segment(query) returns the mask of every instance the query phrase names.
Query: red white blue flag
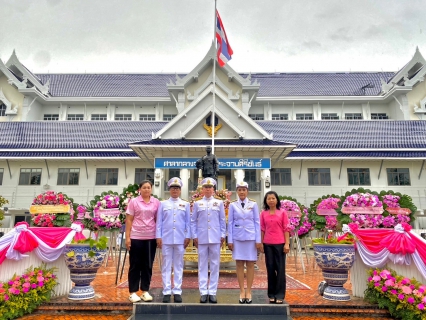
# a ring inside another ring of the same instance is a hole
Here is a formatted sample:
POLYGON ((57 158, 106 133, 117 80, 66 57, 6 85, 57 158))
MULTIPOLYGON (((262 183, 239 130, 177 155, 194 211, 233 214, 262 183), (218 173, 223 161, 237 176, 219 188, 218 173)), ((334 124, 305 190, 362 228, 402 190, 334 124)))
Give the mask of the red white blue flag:
POLYGON ((232 49, 228 41, 224 27, 218 11, 216 9, 216 37, 218 45, 217 52, 217 59, 220 66, 221 67, 225 66, 226 63, 230 60, 233 53, 232 49))

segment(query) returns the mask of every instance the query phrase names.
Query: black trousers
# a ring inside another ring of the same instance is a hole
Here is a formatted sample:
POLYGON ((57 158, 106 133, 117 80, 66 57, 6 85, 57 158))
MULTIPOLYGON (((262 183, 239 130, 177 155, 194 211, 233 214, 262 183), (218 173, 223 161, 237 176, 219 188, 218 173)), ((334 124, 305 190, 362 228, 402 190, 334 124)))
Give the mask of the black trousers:
POLYGON ((285 262, 286 257, 284 251, 283 253, 284 244, 278 244, 274 245, 264 244, 265 262, 267 271, 268 285, 268 298, 275 298, 281 300, 285 299, 286 287, 285 262))
POLYGON ((156 251, 157 244, 156 243, 156 239, 143 240, 131 239, 131 247, 129 253, 129 259, 130 265, 128 275, 129 291, 130 293, 137 292, 139 289, 143 291, 147 291, 149 290, 152 274, 152 269, 156 251))

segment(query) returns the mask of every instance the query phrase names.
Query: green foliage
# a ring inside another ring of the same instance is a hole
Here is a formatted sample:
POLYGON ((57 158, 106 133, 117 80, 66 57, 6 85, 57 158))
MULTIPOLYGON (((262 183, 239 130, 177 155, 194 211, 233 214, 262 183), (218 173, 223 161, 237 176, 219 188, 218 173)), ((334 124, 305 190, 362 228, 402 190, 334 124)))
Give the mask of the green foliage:
MULTIPOLYGON (((95 248, 98 250, 103 250, 107 249, 108 242, 108 238, 106 236, 102 236, 97 240, 93 239, 90 237, 86 239, 77 241, 74 241, 73 239, 72 243, 77 244, 87 244, 91 247, 89 248, 95 248)), ((95 256, 95 252, 92 250, 91 249, 88 253, 89 258, 90 257, 94 257, 95 256)), ((71 256, 74 254, 72 250, 71 252, 73 253, 69 256, 71 256)))
MULTIPOLYGON (((9 203, 9 201, 3 197, 1 195, 0 197, 0 207, 3 207, 4 205, 9 203)), ((4 218, 4 212, 1 208, 0 210, 0 221, 2 221, 4 218)), ((0 228, 2 225, 0 222, 0 228)))
POLYGON ((355 239, 354 238, 353 236, 349 235, 347 235, 346 238, 339 241, 338 240, 338 239, 334 237, 326 239, 324 238, 316 238, 312 239, 313 244, 314 243, 321 244, 354 244, 355 239))
POLYGON ((35 268, 30 268, 26 270, 25 274, 18 276, 15 274, 8 282, 0 283, 0 319, 8 320, 17 318, 29 313, 30 313, 43 303, 50 300, 52 292, 57 284, 56 276, 54 274, 55 268, 48 269, 44 263, 42 266, 35 268))

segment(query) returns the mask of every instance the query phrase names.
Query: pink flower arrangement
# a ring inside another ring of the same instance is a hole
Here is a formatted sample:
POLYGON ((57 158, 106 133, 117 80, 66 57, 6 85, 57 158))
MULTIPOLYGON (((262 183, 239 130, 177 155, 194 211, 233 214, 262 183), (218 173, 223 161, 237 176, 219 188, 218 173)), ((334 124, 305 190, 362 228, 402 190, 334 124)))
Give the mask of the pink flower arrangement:
POLYGON ((298 230, 298 236, 301 237, 305 236, 307 234, 312 230, 314 230, 314 221, 310 222, 308 218, 308 213, 307 209, 304 209, 304 217, 302 221, 302 224, 298 230))
POLYGON ((339 205, 340 199, 338 198, 329 197, 321 201, 319 205, 318 203, 317 209, 335 209, 339 208, 339 205))
POLYGON ((77 206, 77 220, 81 220, 87 217, 88 211, 87 207, 83 205, 81 205, 81 204, 77 206))
POLYGON ((57 193, 54 191, 47 191, 44 193, 40 194, 33 199, 32 205, 64 205, 71 204, 71 202, 65 195, 61 193, 57 193))
POLYGON ((383 222, 384 218, 381 214, 376 215, 374 214, 350 214, 349 216, 352 221, 353 222, 357 224, 360 228, 377 228, 381 226, 383 222))
POLYGON ((296 202, 291 200, 285 199, 281 200, 280 201, 280 209, 289 212, 293 212, 296 214, 289 214, 289 223, 288 230, 290 234, 290 236, 294 236, 298 230, 299 227, 301 223, 301 216, 302 216, 300 208, 296 202))
POLYGON ((412 319, 424 319, 426 316, 425 308, 426 300, 426 286, 414 279, 410 279, 399 275, 393 270, 382 269, 369 269, 368 287, 365 293, 365 298, 371 302, 380 302, 382 298, 398 305, 393 310, 389 310, 393 316, 400 318, 398 311, 403 312, 412 319), (378 291, 381 294, 379 299, 377 295, 378 291))
POLYGON ((10 319, 15 318, 31 311, 42 303, 49 300, 51 293, 56 285, 57 284, 56 275, 53 273, 54 269, 47 269, 43 267, 37 267, 39 268, 29 269, 24 275, 15 275, 9 282, 0 282, 0 302, 1 308, 0 318, 3 314, 7 314, 10 319), (26 301, 23 305, 22 301, 26 301))
POLYGON ((326 222, 325 229, 329 230, 333 230, 333 231, 337 230, 338 222, 336 216, 325 216, 326 222))
POLYGON ((56 215, 55 214, 51 214, 47 213, 46 214, 42 214, 32 215, 31 220, 34 226, 37 227, 54 227, 55 225, 54 223, 56 219, 56 215))
POLYGON ((383 203, 385 203, 388 207, 393 208, 399 208, 400 206, 399 202, 400 198, 399 196, 393 195, 385 195, 382 197, 383 203))
POLYGON ((280 201, 281 205, 281 209, 287 211, 291 211, 300 212, 300 208, 299 207, 295 201, 287 200, 282 200, 280 201))
POLYGON ((343 207, 382 207, 382 202, 380 201, 378 196, 373 194, 367 193, 355 193, 347 197, 343 203, 343 207))
POLYGON ((93 222, 97 225, 98 229, 105 230, 107 230, 118 229, 122 227, 122 224, 119 217, 120 216, 106 215, 102 213, 98 216, 93 218, 93 222))
POLYGON ((120 199, 118 195, 115 195, 107 194, 99 199, 95 205, 94 208, 94 210, 102 210, 107 209, 118 208, 119 206, 119 201, 120 199))

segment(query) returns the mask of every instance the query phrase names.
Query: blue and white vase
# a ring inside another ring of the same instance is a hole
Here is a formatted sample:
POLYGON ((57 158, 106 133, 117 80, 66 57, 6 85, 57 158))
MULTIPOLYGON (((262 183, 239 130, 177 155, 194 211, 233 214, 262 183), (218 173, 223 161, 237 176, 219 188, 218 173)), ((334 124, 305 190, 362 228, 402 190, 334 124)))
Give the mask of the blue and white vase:
POLYGON ((70 271, 70 276, 71 280, 75 285, 70 291, 68 295, 68 299, 73 300, 78 300, 91 299, 95 297, 95 292, 93 288, 90 284, 95 278, 98 270, 102 265, 107 254, 107 249, 100 250, 95 247, 91 247, 87 244, 67 244, 64 252, 65 262, 70 271), (95 252, 93 257, 88 256, 90 251, 95 252), (73 251, 74 255, 70 257, 66 254, 73 251))
POLYGON ((314 243, 314 254, 316 262, 321 269, 325 280, 327 283, 323 293, 323 298, 328 300, 341 301, 349 301, 350 297, 349 293, 343 286, 346 282, 348 278, 348 272, 355 260, 355 246, 352 244, 320 244, 314 243))

